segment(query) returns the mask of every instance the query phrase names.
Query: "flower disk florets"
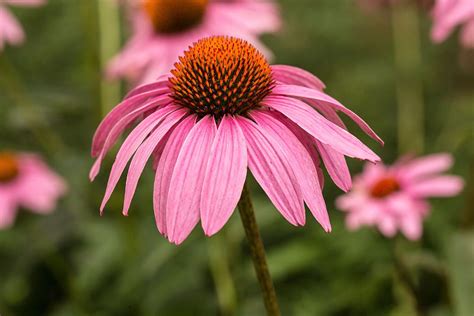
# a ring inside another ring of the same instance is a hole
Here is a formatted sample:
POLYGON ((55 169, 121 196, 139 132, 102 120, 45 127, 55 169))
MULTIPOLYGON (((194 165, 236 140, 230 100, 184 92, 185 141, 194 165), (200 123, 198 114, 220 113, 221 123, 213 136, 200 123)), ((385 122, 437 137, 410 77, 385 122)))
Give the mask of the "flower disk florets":
POLYGON ((171 71, 173 76, 169 79, 172 91, 172 96, 177 103, 189 109, 199 116, 211 115, 218 118, 226 114, 235 115, 245 115, 248 110, 259 107, 261 102, 271 91, 273 84, 271 68, 263 55, 254 47, 246 41, 231 37, 220 36, 203 39, 194 44, 175 65, 175 69, 171 71))
POLYGON ((149 17, 152 23, 154 28, 157 33, 178 33, 191 28, 202 22, 209 0, 142 0, 143 8, 149 17))
POLYGON ((8 182, 14 179, 18 175, 19 171, 18 163, 16 158, 14 154, 9 153, 5 152, 0 152, 0 183, 3 183, 8 182))

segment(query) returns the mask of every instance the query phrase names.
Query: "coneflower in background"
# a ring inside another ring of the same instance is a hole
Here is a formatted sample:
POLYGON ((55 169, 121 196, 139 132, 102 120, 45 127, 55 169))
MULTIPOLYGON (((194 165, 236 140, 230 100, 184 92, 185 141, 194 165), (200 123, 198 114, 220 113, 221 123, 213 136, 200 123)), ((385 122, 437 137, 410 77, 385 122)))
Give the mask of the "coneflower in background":
POLYGON ((259 40, 258 36, 263 33, 274 32, 280 28, 280 20, 278 7, 273 0, 131 0, 127 5, 132 25, 132 35, 123 49, 110 63, 107 70, 108 78, 125 78, 134 83, 148 83, 169 72, 178 58, 192 43, 204 37, 215 35, 232 35, 249 41, 268 57, 272 54, 259 40))
POLYGON ((0 0, 0 51, 4 48, 5 44, 16 45, 22 44, 25 39, 25 35, 23 30, 21 26, 17 20, 12 14, 6 7, 6 5, 19 6, 28 6, 33 7, 42 5, 46 3, 46 0, 0 0))
POLYGON ((449 169, 454 162, 450 154, 437 154, 414 159, 403 159, 391 166, 386 166, 381 163, 375 164, 367 164, 362 174, 356 177, 352 191, 338 198, 336 202, 336 206, 347 213, 346 222, 348 229, 357 229, 364 225, 377 227, 382 234, 388 237, 393 237, 399 229, 408 239, 417 240, 422 236, 423 220, 428 216, 430 208, 427 198, 432 197, 448 197, 457 195, 463 189, 463 180, 457 176, 438 174, 449 169))
POLYGON ((442 42, 452 33, 457 26, 461 26, 460 39, 462 45, 468 48, 474 48, 474 0, 436 0, 436 3, 432 13, 433 21, 433 25, 431 33, 432 40, 437 43, 442 42))
POLYGON ((0 229, 9 227, 13 224, 20 207, 27 209, 33 213, 44 214, 50 213, 55 209, 57 200, 65 193, 67 187, 63 179, 51 170, 42 160, 38 155, 26 153, 0 152, 0 229))

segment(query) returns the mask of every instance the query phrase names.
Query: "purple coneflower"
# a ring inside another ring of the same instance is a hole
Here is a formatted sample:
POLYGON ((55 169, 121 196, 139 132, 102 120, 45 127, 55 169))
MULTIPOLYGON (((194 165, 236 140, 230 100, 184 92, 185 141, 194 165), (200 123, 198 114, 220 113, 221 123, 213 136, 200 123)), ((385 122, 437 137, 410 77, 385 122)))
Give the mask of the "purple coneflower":
POLYGON ((152 83, 136 88, 127 95, 124 101, 115 107, 100 124, 93 139, 92 156, 97 158, 90 174, 92 180, 98 174, 102 160, 125 129, 138 119, 139 123, 131 132, 122 145, 113 164, 101 210, 103 210, 127 164, 131 160, 126 183, 123 213, 127 214, 140 176, 149 158, 153 155, 156 174, 154 189, 154 209, 158 230, 173 243, 181 244, 200 220, 206 236, 214 235, 226 223, 236 206, 243 188, 248 168, 278 210, 287 221, 296 226, 305 224, 305 202, 313 215, 327 232, 331 228, 322 191, 322 179, 319 156, 336 184, 346 192, 351 186, 351 179, 344 155, 374 162, 379 160, 378 156, 358 139, 347 131, 337 113, 341 111, 354 120, 367 134, 381 142, 378 137, 363 120, 336 100, 323 92, 325 86, 318 78, 299 68, 278 65, 270 66, 260 52, 246 41, 232 37, 218 36, 200 40, 186 51, 170 74, 152 83))
POLYGON ((64 181, 50 169, 37 155, 22 153, 0 152, 0 229, 9 227, 14 223, 19 207, 23 207, 35 213, 44 214, 52 212, 55 208, 57 200, 66 192, 66 185, 64 181))
POLYGON ((47 0, 0 0, 0 51, 3 49, 6 43, 13 45, 18 45, 24 43, 25 35, 21 26, 14 16, 10 12, 6 7, 6 5, 27 6, 39 6, 44 4, 47 0))
POLYGON ((432 13, 433 19, 433 25, 431 35, 433 41, 437 43, 444 41, 453 31, 458 25, 463 25, 460 35, 460 39, 463 46, 470 48, 474 48, 474 0, 437 0, 432 13))
POLYGON ((126 78, 135 83, 148 83, 154 81, 159 76, 169 72, 172 68, 175 61, 190 44, 202 38, 215 35, 233 35, 248 41, 269 56, 269 52, 258 39, 258 35, 269 32, 275 32, 280 26, 280 20, 277 5, 272 0, 133 0, 130 11, 133 28, 132 36, 124 48, 111 62, 107 70, 108 78, 126 78))
POLYGON ((461 177, 448 175, 439 175, 439 173, 449 169, 453 162, 450 154, 437 154, 411 160, 404 159, 392 166, 388 167, 380 163, 375 165, 371 164, 366 165, 364 172, 355 179, 353 191, 338 198, 336 205, 341 209, 348 212, 346 222, 349 229, 356 229, 363 225, 376 226, 382 234, 388 237, 393 237, 399 229, 408 238, 412 240, 420 239, 422 232, 422 222, 429 212, 428 197, 445 197, 457 195, 464 185, 461 177))

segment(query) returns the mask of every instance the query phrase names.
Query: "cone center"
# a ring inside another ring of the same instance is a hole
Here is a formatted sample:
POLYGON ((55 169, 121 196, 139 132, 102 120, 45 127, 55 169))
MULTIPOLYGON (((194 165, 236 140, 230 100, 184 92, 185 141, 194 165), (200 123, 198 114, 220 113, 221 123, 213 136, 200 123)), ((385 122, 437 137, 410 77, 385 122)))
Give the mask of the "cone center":
POLYGON ((172 91, 172 96, 177 103, 188 108, 194 113, 200 116, 211 115, 218 118, 226 114, 235 115, 244 115, 248 110, 259 107, 263 98, 269 94, 273 86, 272 72, 270 66, 263 55, 254 47, 246 41, 231 37, 217 36, 203 39, 194 44, 175 65, 169 80, 172 91))
POLYGON ((142 0, 142 7, 150 19, 156 32, 161 33, 169 34, 181 32, 191 28, 202 22, 209 0, 142 0))
POLYGON ((0 152, 0 183, 4 183, 9 182, 14 179, 16 178, 19 173, 19 168, 17 159, 15 155, 11 153, 4 152, 0 152))
POLYGON ((400 185, 396 179, 392 177, 388 177, 380 180, 374 184, 371 190, 371 196, 377 198, 383 198, 395 192, 400 190, 400 185))

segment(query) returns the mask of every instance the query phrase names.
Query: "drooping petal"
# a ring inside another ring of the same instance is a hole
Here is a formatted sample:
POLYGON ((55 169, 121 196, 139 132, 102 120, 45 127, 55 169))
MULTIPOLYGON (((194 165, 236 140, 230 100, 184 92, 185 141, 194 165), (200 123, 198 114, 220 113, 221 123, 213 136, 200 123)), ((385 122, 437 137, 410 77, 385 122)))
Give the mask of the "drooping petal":
POLYGON ((9 227, 13 224, 16 217, 17 211, 17 207, 16 203, 13 198, 9 192, 0 192, 0 229, 4 229, 9 227))
POLYGON ((253 111, 251 116, 268 136, 268 139, 273 138, 272 144, 275 148, 279 148, 290 162, 294 162, 291 165, 296 176, 304 199, 315 218, 327 232, 331 231, 331 227, 324 199, 322 193, 317 171, 314 163, 305 147, 292 132, 282 123, 271 116, 259 111, 253 111))
POLYGON ((105 194, 100 208, 102 212, 128 162, 140 145, 154 128, 156 128, 166 116, 179 109, 173 106, 168 106, 170 107, 163 108, 153 113, 142 121, 129 135, 122 145, 117 155, 110 174, 105 194))
MULTIPOLYGON (((99 125, 94 135, 91 152, 93 157, 97 157, 100 151, 103 146, 110 131, 120 119, 138 108, 143 106, 145 102, 153 102, 152 98, 156 98, 163 94, 167 95, 169 88, 164 87, 154 90, 141 93, 127 99, 123 101, 111 110, 99 125)), ((165 103, 165 99, 161 98, 155 100, 158 107, 162 101, 165 103)))
POLYGON ((160 97, 153 100, 144 104, 133 111, 125 115, 108 131, 107 130, 108 135, 107 135, 94 164, 90 171, 89 177, 92 182, 99 172, 103 160, 108 151, 112 148, 124 130, 135 120, 141 115, 157 107, 163 102, 163 107, 169 104, 164 102, 170 102, 169 97, 165 96, 164 97, 160 97))
POLYGON ((300 86, 294 85, 286 85, 278 84, 273 88, 272 93, 275 95, 281 95, 294 97, 301 98, 311 99, 318 102, 312 103, 310 104, 317 108, 331 107, 335 110, 342 112, 352 119, 365 133, 378 142, 383 145, 383 140, 371 129, 369 125, 356 114, 352 111, 344 106, 340 102, 321 91, 300 86))
POLYGON ((331 178, 338 187, 345 192, 349 191, 351 189, 352 185, 351 175, 344 156, 338 152, 334 150, 329 146, 316 141, 316 144, 324 164, 331 178))
POLYGON ((300 68, 286 65, 272 65, 271 67, 274 79, 284 84, 295 85, 293 84, 300 85, 310 88, 314 88, 322 91, 326 88, 325 84, 321 80, 311 73, 307 71, 300 68))
POLYGON ((162 123, 156 127, 156 128, 151 134, 143 143, 139 148, 135 154, 130 165, 126 182, 124 203, 123 210, 123 214, 127 215, 133 197, 141 174, 145 166, 151 155, 166 134, 187 112, 183 109, 174 112, 165 117, 162 123))
POLYGON ((210 158, 207 164, 202 191, 201 206, 201 216, 202 226, 206 235, 210 236, 219 231, 228 220, 236 206, 240 197, 247 173, 247 152, 246 141, 240 128, 233 118, 229 116, 224 116, 220 122, 216 136, 210 152, 210 158))
POLYGON ((281 152, 281 149, 273 138, 268 137, 264 129, 246 118, 240 117, 235 119, 241 128, 246 139, 248 152, 249 168, 256 179, 280 213, 292 224, 296 226, 305 224, 305 220, 304 205, 301 190, 297 178, 291 166, 292 162, 281 152))
POLYGON ((21 26, 14 16, 5 8, 0 5, 0 50, 2 50, 5 42, 9 43, 13 45, 18 45, 23 43, 25 36, 24 32, 21 26))
POLYGON ((430 178, 411 184, 407 185, 405 188, 411 195, 419 197, 447 197, 454 196, 460 193, 464 185, 464 181, 460 177, 454 176, 450 176, 447 175, 443 176, 438 176, 430 178))
POLYGON ((212 144, 214 140, 217 128, 214 118, 205 115, 193 128, 184 142, 179 153, 170 183, 166 209, 166 214, 167 232, 169 241, 179 245, 190 233, 199 220, 201 195, 205 172, 212 144))
POLYGON ((381 160, 377 155, 359 140, 348 132, 329 121, 316 111, 302 101, 285 97, 271 96, 264 99, 264 104, 282 113, 314 137, 321 142, 330 146, 339 152, 347 156, 368 160, 374 162, 381 160))
POLYGON ((180 122, 169 136, 157 165, 155 177, 154 187, 153 202, 156 224, 160 233, 166 236, 167 235, 166 222, 166 208, 170 185, 171 179, 180 150, 186 138, 196 122, 196 116, 191 115, 187 117, 180 122))

